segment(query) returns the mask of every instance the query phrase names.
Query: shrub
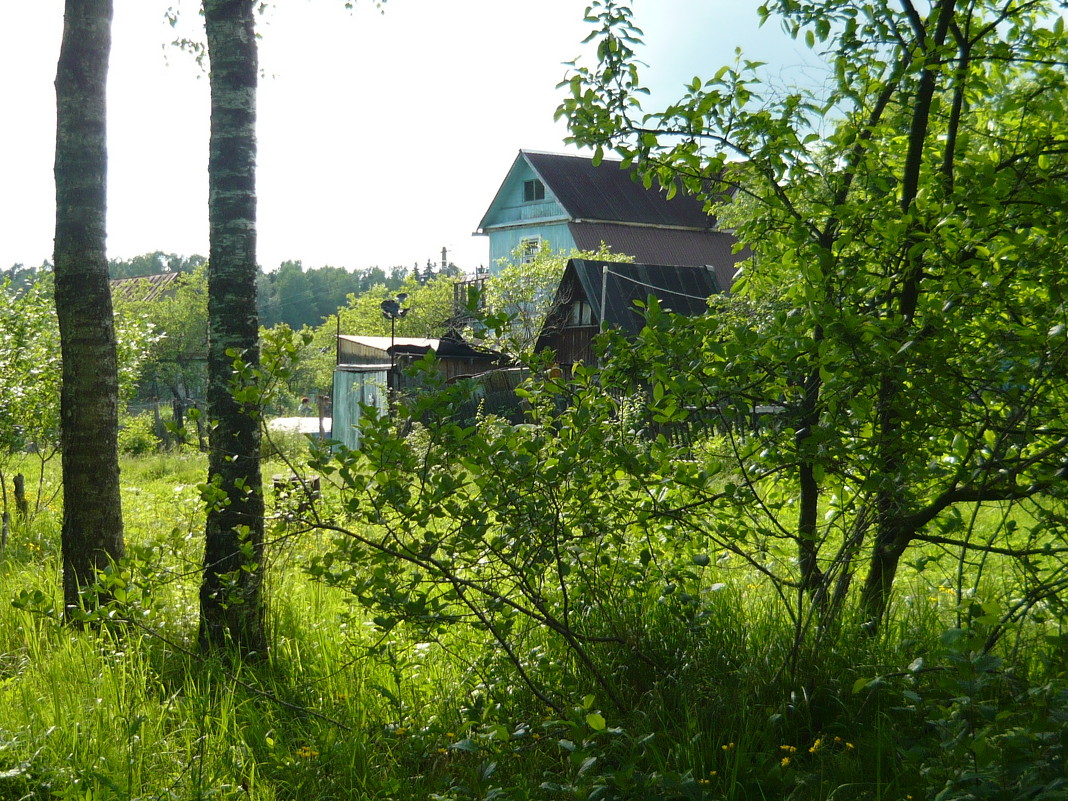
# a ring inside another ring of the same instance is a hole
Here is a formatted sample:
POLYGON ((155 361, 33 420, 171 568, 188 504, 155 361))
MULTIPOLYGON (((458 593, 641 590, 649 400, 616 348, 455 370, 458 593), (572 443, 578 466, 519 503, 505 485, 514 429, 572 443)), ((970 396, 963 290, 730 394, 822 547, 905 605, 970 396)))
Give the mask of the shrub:
POLYGON ((143 456, 159 450, 161 442, 155 431, 154 421, 150 415, 143 414, 135 416, 127 416, 121 421, 118 436, 118 445, 120 453, 131 456, 143 456))

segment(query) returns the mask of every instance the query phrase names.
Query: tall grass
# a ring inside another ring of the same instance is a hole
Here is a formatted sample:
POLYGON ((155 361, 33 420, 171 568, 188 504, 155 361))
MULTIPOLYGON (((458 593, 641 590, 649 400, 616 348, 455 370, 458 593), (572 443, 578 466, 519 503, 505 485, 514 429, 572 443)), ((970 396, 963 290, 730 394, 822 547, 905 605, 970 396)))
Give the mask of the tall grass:
POLYGON ((717 574, 697 603, 681 607, 670 599, 627 597, 643 660, 621 648, 609 662, 628 690, 629 712, 608 712, 580 671, 537 629, 524 633, 523 647, 532 670, 570 692, 574 704, 563 716, 546 709, 519 683, 509 663, 447 632, 429 642, 398 628, 384 634, 369 623, 343 592, 309 580, 301 567, 322 545, 316 533, 277 526, 270 571, 271 658, 256 666, 200 656, 194 646, 202 521, 196 487, 205 471, 198 457, 153 456, 123 463, 127 535, 144 588, 131 624, 96 630, 70 630, 41 613, 58 594, 59 510, 51 507, 17 530, 0 562, 0 799, 532 799, 577 798, 838 799, 1001 798, 1057 798, 1063 791, 1063 736, 1055 734, 1056 715, 1068 712, 1064 637, 1052 616, 1021 650, 1006 640, 1001 661, 946 630, 961 630, 961 603, 951 571, 911 573, 887 630, 879 639, 851 630, 800 642, 770 590, 742 571, 717 574), (8 600, 36 594, 36 609, 14 607, 8 600))

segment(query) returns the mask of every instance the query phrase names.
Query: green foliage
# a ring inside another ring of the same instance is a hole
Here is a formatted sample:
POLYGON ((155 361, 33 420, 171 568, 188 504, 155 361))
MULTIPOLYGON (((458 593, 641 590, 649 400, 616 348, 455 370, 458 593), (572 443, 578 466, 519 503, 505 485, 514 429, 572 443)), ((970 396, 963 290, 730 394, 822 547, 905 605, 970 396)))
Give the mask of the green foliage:
MULTIPOLYGON (((705 566, 696 541, 683 545, 677 560, 704 577, 700 584, 652 585, 652 605, 622 593, 621 604, 641 606, 639 645, 658 665, 610 658, 618 683, 644 688, 621 713, 604 692, 579 690, 584 675, 554 631, 513 627, 518 652, 554 690, 559 709, 550 710, 525 687, 500 647, 491 648, 465 624, 451 624, 431 639, 420 625, 398 624, 386 634, 346 601, 350 590, 310 580, 300 567, 331 549, 328 531, 309 530, 293 518, 276 517, 270 565, 272 652, 268 662, 252 665, 197 657, 188 646, 195 639, 203 506, 196 487, 205 470, 201 454, 167 453, 123 461, 123 506, 129 534, 128 558, 101 577, 113 600, 84 632, 60 627, 56 585, 60 508, 49 507, 12 541, 0 561, 0 598, 17 598, 19 604, 0 604, 0 795, 97 798, 304 798, 414 801, 432 798, 556 799, 573 798, 839 801, 843 798, 993 798, 1051 799, 1062 793, 1065 650, 1056 615, 1029 629, 1026 648, 985 649, 1006 608, 917 581, 909 589, 917 617, 896 619, 885 641, 842 633, 801 651, 792 671, 782 670, 792 651, 792 625, 760 574, 713 553, 705 566)), ((318 508, 327 521, 344 517, 343 496, 327 481, 318 508)), ((631 530, 634 544, 648 545, 644 530, 631 530)), ((589 643, 603 659, 612 646, 589 643)), ((436 440, 427 428, 419 446, 436 440)), ((355 563, 353 580, 366 577, 355 563)))
MULTIPOLYGON (((453 287, 456 279, 451 276, 438 276, 424 283, 409 275, 396 293, 380 284, 357 296, 350 297, 348 306, 338 310, 342 333, 370 336, 389 336, 391 332, 390 321, 384 317, 380 305, 382 301, 402 293, 408 294, 403 306, 409 309, 408 313, 396 321, 396 337, 439 337, 446 334, 455 316, 453 287)), ((329 328, 332 322, 328 320, 324 328, 329 328)))
POLYGON ((121 418, 118 436, 119 453, 130 456, 143 456, 158 450, 162 444, 155 430, 154 418, 149 413, 121 418))
POLYGON ((948 629, 927 656, 918 658, 891 678, 856 682, 857 693, 878 695, 898 718, 927 735, 900 749, 906 770, 901 777, 901 789, 916 798, 930 798, 945 801, 969 799, 1028 799, 1048 801, 1064 796, 1068 783, 1063 769, 1066 745, 1062 725, 1068 710, 1068 696, 1060 683, 1031 685, 1026 678, 984 647, 991 622, 982 611, 971 619, 969 627, 948 629))
POLYGON ((6 461, 6 456, 14 451, 30 447, 46 453, 59 445, 59 422, 60 348, 52 294, 51 276, 47 275, 21 290, 15 290, 7 280, 0 287, 0 365, 0 462, 6 461))
POLYGON ((205 391, 205 367, 207 352, 207 265, 202 262, 178 278, 172 290, 152 300, 134 297, 115 298, 116 323, 122 329, 138 324, 148 327, 151 333, 136 380, 142 399, 167 395, 183 406, 191 399, 203 399, 205 391))
POLYGON ((197 255, 184 256, 172 253, 168 254, 161 251, 157 251, 150 253, 142 254, 129 259, 109 259, 109 278, 118 279, 159 275, 166 272, 181 273, 192 273, 207 261, 203 256, 197 255))
MULTIPOLYGON (((1035 515, 1059 505, 1068 440, 1060 415, 1068 389, 1065 291, 1061 266, 1068 255, 1065 141, 1068 118, 1052 99, 1065 91, 1068 39, 1054 3, 929 4, 927 11, 865 2, 770 2, 761 7, 762 16, 779 15, 787 30, 822 48, 833 77, 820 98, 799 90, 777 92, 761 84, 760 65, 743 60, 687 87, 678 101, 657 112, 643 113, 637 52, 642 40, 626 1, 602 0, 587 13, 598 45, 595 66, 574 66, 561 109, 577 143, 618 152, 650 182, 685 188, 725 215, 754 254, 733 290, 740 296, 703 321, 653 319, 632 366, 654 389, 657 412, 663 420, 683 419, 690 408, 750 413, 758 407, 777 408, 776 423, 755 436, 738 437, 736 465, 746 480, 731 499, 749 524, 747 553, 761 562, 764 544, 792 540, 797 565, 786 585, 806 590, 825 618, 838 616, 854 575, 866 568, 859 606, 873 628, 885 615, 900 561, 910 549, 931 540, 966 553, 994 553, 992 540, 979 540, 955 506, 977 502, 1033 504, 1035 515), (745 199, 735 208, 720 205, 731 194, 745 199)), ((1036 537, 1015 539, 1000 553, 1029 563, 1037 548, 1062 556, 1066 529, 1059 525, 1036 537)), ((1047 583, 1062 569, 1059 557, 1044 564, 1047 583)))
POLYGON ((300 465, 306 462, 309 452, 308 435, 296 431, 278 430, 269 430, 264 432, 261 442, 261 458, 265 461, 276 460, 295 465, 300 465))
POLYGON ((306 327, 316 327, 346 304, 348 296, 361 294, 381 284, 391 291, 399 291, 406 272, 405 268, 393 267, 388 274, 380 268, 374 267, 352 271, 339 267, 304 268, 300 261, 285 261, 276 270, 261 274, 258 283, 258 303, 260 324, 268 328, 283 323, 296 330, 306 327))
POLYGON ((518 425, 486 419, 476 429, 457 421, 452 414, 467 401, 467 388, 459 385, 417 397, 402 415, 423 425, 418 440, 401 435, 408 423, 369 416, 359 451, 321 450, 310 467, 340 482, 344 514, 333 550, 313 561, 313 575, 351 590, 358 601, 370 609, 383 633, 405 623, 430 638, 458 625, 504 653, 521 680, 544 702, 559 707, 562 678, 541 651, 527 652, 522 644, 537 628, 549 632, 571 656, 582 686, 596 687, 618 707, 626 707, 625 695, 642 690, 620 678, 656 663, 644 652, 646 607, 661 598, 682 616, 696 613, 701 576, 661 515, 648 487, 659 483, 656 461, 642 460, 633 452, 634 432, 622 426, 617 404, 585 373, 566 388, 535 377, 519 391, 531 410, 527 421, 518 425))
POLYGON ((481 334, 487 345, 503 352, 520 356, 532 352, 546 319, 553 307, 560 282, 569 259, 578 258, 633 263, 633 257, 614 253, 604 244, 596 251, 552 252, 547 243, 543 241, 532 258, 520 246, 513 252, 510 260, 502 260, 499 271, 487 278, 482 301, 486 312, 493 314, 504 314, 508 319, 508 324, 502 327, 501 332, 478 330, 475 335, 481 334))

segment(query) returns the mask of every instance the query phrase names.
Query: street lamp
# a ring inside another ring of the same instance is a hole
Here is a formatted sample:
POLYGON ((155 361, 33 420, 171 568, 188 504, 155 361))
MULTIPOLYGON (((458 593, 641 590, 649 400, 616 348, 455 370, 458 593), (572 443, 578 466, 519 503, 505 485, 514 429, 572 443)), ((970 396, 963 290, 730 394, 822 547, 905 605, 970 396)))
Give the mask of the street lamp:
POLYGON ((381 302, 380 306, 382 310, 384 317, 391 321, 391 335, 390 356, 391 360, 390 369, 390 386, 392 390, 395 381, 394 371, 395 369, 395 355, 394 351, 395 343, 395 325, 397 319, 405 317, 410 309, 401 307, 409 295, 405 293, 400 293, 394 298, 389 298, 381 302))

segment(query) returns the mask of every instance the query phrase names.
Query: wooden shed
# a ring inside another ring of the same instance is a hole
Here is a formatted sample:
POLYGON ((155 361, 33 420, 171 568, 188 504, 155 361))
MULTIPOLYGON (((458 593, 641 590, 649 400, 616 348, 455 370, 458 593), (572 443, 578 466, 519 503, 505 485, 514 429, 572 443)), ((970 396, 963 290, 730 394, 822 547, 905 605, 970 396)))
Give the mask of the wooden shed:
POLYGON ((579 259, 572 259, 568 263, 536 346, 537 350, 553 350, 559 365, 568 370, 576 363, 594 364, 596 359, 592 345, 593 339, 603 326, 621 329, 626 335, 635 336, 645 323, 641 311, 635 304, 655 297, 664 309, 686 316, 695 316, 706 313, 708 298, 724 290, 713 267, 703 267, 636 264, 579 259))
POLYGON ((337 344, 337 362, 334 375, 333 402, 333 437, 352 449, 359 446, 358 425, 366 407, 376 408, 383 414, 387 412, 391 393, 418 392, 419 385, 408 369, 413 364, 433 352, 442 381, 483 373, 499 364, 501 356, 495 352, 477 349, 459 338, 424 338, 338 335, 337 344))

